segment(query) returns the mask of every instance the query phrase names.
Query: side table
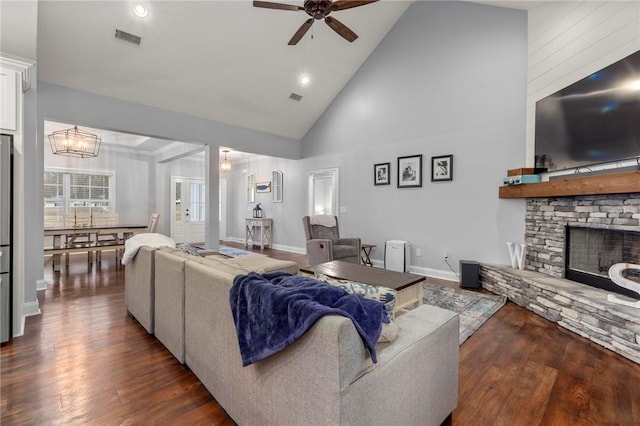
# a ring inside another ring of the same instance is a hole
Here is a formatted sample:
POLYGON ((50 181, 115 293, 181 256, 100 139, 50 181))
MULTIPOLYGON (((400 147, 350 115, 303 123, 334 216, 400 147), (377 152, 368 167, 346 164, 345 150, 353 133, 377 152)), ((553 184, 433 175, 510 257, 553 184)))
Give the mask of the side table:
POLYGON ((245 248, 249 246, 249 242, 250 240, 252 245, 256 245, 259 236, 260 248, 263 249, 271 246, 272 234, 272 219, 267 219, 255 218, 251 219, 247 218, 246 223, 245 244, 245 248))
POLYGON ((371 250, 377 246, 373 244, 363 244, 365 243, 361 244, 361 249, 362 253, 361 258, 363 264, 368 266, 373 267, 373 264, 370 258, 371 250))

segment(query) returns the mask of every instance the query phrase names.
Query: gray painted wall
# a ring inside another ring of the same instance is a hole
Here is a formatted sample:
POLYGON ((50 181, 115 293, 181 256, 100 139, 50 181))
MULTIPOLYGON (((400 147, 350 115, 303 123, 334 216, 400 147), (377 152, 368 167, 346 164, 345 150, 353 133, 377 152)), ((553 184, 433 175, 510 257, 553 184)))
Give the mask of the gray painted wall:
POLYGON ((405 13, 303 140, 303 155, 309 167, 340 165, 340 205, 349 211, 340 216, 341 229, 379 247, 372 253, 375 259, 382 260, 384 240, 393 239, 409 240, 414 248, 422 248, 421 258, 412 253, 411 264, 423 271, 435 275, 448 269, 442 258, 443 251, 449 251, 456 271, 460 259, 507 263, 509 259, 505 241, 524 241, 524 203, 498 200, 498 188, 508 169, 524 166, 527 42, 527 15, 524 11, 460 2, 416 2, 405 13), (397 188, 397 156, 423 154, 423 188, 397 188), (430 156, 454 154, 454 182, 430 183, 430 156), (388 186, 373 186, 373 164, 391 161, 392 184, 388 186))
MULTIPOLYGON (((301 149, 299 141, 168 111, 55 85, 40 80, 37 86, 25 95, 25 156, 19 159, 25 170, 24 178, 25 204, 24 214, 25 232, 23 238, 26 268, 24 282, 24 304, 37 304, 36 291, 38 281, 43 279, 42 251, 43 247, 43 236, 42 183, 43 179, 45 138, 44 133, 44 119, 97 128, 150 136, 179 141, 209 145, 213 148, 206 157, 211 166, 210 171, 205 177, 215 179, 215 184, 209 186, 208 201, 217 206, 218 198, 217 171, 218 146, 222 145, 239 150, 292 159, 301 158, 301 149)), ((217 209, 210 209, 213 218, 207 230, 213 246, 217 246, 218 236, 217 209)), ((153 186, 150 178, 150 193, 163 191, 153 186)), ((166 222, 161 219, 160 227, 164 227, 166 222)))

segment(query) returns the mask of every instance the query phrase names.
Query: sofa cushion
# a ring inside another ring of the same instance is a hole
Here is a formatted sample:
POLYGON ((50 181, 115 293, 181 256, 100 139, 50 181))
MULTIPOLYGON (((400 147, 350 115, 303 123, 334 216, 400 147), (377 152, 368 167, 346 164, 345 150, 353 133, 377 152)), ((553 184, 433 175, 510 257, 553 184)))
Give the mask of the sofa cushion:
POLYGON ((267 272, 283 271, 294 275, 298 273, 299 269, 299 265, 295 262, 275 259, 265 256, 242 256, 237 258, 227 259, 226 261, 228 265, 234 266, 240 269, 249 270, 259 272, 267 272))
POLYGON ((397 291, 383 286, 375 286, 354 281, 336 279, 320 273, 315 273, 317 279, 330 285, 339 287, 353 294, 359 294, 366 298, 381 301, 385 306, 385 310, 389 319, 390 320, 394 318, 394 311, 396 295, 397 291))

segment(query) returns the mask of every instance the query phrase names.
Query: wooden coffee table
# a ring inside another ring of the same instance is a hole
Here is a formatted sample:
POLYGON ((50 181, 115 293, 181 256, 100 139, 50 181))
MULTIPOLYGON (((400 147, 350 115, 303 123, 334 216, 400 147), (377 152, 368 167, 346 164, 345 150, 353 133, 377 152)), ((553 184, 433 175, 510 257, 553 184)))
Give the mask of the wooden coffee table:
POLYGON ((302 267, 301 271, 312 273, 320 273, 333 278, 355 281, 376 286, 382 286, 393 289, 397 291, 396 298, 395 311, 396 315, 406 312, 407 308, 412 307, 416 307, 422 304, 422 287, 421 282, 427 279, 423 276, 409 273, 405 273, 370 267, 353 263, 341 261, 332 261, 325 263, 312 266, 302 267))

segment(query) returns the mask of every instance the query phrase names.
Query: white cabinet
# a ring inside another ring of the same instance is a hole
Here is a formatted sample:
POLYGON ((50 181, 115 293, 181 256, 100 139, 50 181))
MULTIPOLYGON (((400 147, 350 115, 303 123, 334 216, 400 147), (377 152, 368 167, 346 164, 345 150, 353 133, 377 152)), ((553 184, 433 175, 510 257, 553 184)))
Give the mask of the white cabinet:
POLYGON ((17 82, 16 78, 17 74, 14 70, 2 69, 0 72, 0 129, 4 130, 13 131, 17 131, 17 99, 16 95, 17 91, 17 82))

